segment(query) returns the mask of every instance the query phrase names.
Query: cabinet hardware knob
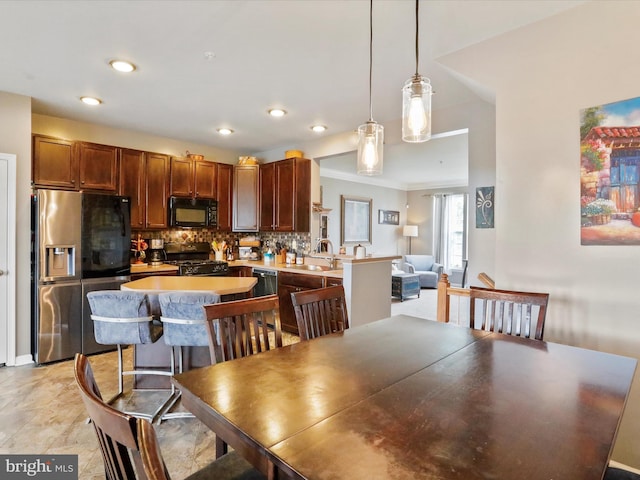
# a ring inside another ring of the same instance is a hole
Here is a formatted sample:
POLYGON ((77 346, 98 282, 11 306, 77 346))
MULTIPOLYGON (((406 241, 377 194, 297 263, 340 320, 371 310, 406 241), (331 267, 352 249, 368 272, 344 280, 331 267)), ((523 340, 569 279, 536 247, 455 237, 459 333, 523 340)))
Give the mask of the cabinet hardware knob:
POLYGON ((0 276, 4 275, 6 273, 2 270, 0 270, 0 276))

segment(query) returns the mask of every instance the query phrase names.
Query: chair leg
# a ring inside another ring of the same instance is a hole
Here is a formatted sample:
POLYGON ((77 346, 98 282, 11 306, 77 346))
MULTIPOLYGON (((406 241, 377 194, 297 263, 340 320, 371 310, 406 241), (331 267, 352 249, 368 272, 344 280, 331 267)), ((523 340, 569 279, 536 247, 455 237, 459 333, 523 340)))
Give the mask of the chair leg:
MULTIPOLYGON (((171 395, 155 413, 151 421, 153 423, 157 420, 158 425, 164 420, 178 418, 195 418, 193 414, 189 412, 169 412, 178 401, 182 393, 171 383, 171 395)), ((171 347, 171 356, 170 360, 171 370, 171 375, 173 376, 176 370, 175 359, 175 351, 177 348, 178 362, 178 373, 183 373, 183 362, 182 349, 181 345, 176 347, 171 347)))
POLYGON ((123 368, 123 354, 122 347, 119 343, 117 346, 118 358, 118 392, 112 397, 107 401, 107 404, 111 405, 119 398, 123 395, 124 390, 123 379, 124 375, 123 368))

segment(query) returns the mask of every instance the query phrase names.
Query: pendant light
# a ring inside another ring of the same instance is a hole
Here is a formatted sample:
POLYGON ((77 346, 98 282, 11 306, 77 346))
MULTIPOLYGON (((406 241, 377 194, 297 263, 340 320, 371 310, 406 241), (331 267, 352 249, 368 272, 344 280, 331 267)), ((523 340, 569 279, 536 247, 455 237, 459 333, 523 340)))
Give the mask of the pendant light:
POLYGON ((383 162, 383 150, 384 130, 383 126, 373 121, 372 114, 372 102, 371 98, 372 86, 372 42, 373 38, 372 29, 372 8, 373 0, 370 0, 370 53, 369 58, 370 62, 369 79, 369 120, 364 124, 358 127, 357 171, 358 175, 366 175, 370 176, 382 174, 383 162))
POLYGON ((432 88, 429 79, 423 76, 418 73, 418 55, 419 51, 418 34, 418 29, 419 23, 418 19, 419 5, 419 0, 416 0, 416 38, 415 43, 416 65, 416 72, 405 84, 402 90, 403 96, 402 135, 402 140, 406 142, 417 143, 428 141, 431 137, 431 102, 432 88))

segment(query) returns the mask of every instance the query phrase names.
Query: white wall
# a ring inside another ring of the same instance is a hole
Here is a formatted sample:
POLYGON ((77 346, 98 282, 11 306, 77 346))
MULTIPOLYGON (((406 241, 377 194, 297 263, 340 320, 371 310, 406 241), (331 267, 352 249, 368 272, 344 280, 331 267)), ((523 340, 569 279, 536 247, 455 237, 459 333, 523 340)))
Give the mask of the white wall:
MULTIPOLYGON (((640 246, 580 246, 579 167, 579 111, 583 108, 640 96, 640 64, 629 48, 637 36, 640 2, 598 1, 587 3, 557 16, 442 58, 444 64, 496 90, 496 243, 495 280, 499 287, 550 292, 550 302, 544 337, 548 340, 640 358, 639 298, 640 246)), ((614 460, 640 468, 640 374, 638 370, 613 454, 614 460)))
POLYGON ((18 364, 29 361, 30 349, 30 221, 31 143, 31 101, 30 97, 0 92, 0 152, 17 154, 16 217, 16 262, 17 266, 16 279, 16 313, 17 319, 8 319, 8 321, 16 321, 16 354, 18 364))
MULTIPOLYGON (((402 235, 402 227, 406 222, 406 192, 393 189, 329 178, 321 177, 320 182, 323 188, 323 207, 332 209, 329 215, 329 238, 334 246, 335 251, 340 246, 341 210, 341 195, 356 197, 371 198, 373 202, 372 207, 372 244, 366 247, 368 253, 380 255, 401 255, 405 253, 405 241, 402 235), (378 224, 378 209, 400 211, 399 225, 378 224)), ((352 254, 352 246, 347 246, 347 253, 352 254)))

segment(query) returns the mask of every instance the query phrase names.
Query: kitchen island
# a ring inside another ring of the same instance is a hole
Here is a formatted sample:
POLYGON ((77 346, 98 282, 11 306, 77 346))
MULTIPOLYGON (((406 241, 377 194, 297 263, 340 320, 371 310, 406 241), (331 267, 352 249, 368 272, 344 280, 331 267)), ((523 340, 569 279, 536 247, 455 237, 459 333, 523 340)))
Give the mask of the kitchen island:
MULTIPOLYGON (((160 311, 157 295, 161 293, 171 291, 202 292, 220 295, 222 299, 238 296, 250 296, 253 286, 257 283, 257 279, 250 277, 229 277, 215 276, 211 277, 181 276, 151 276, 121 284, 121 290, 126 290, 143 292, 148 294, 153 314, 159 317, 160 311)), ((134 369, 159 370, 170 370, 171 350, 162 337, 153 344, 142 344, 134 346, 134 369)), ((185 370, 210 365, 210 356, 208 347, 183 347, 183 364, 185 370)), ((169 377, 145 375, 137 375, 134 379, 134 388, 170 388, 169 377)))

